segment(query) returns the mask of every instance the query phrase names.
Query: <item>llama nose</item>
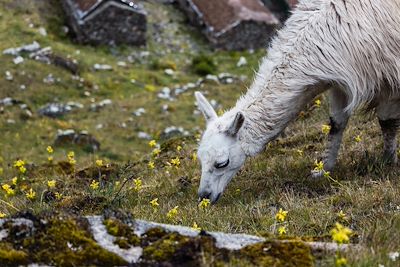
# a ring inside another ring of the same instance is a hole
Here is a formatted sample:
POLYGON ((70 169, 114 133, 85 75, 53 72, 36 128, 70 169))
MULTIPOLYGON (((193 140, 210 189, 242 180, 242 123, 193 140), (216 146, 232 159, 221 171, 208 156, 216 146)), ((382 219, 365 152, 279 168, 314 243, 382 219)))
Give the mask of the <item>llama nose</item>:
POLYGON ((199 199, 198 200, 199 202, 203 200, 204 199, 209 199, 211 195, 211 192, 207 191, 199 191, 198 194, 199 199))

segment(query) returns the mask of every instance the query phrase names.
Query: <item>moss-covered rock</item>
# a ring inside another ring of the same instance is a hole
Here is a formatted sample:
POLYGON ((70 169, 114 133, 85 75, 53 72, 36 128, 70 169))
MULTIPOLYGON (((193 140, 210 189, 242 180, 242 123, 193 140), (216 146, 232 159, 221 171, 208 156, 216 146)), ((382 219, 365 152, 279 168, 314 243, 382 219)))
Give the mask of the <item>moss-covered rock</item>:
POLYGON ((243 248, 237 252, 238 258, 248 260, 253 264, 257 266, 294 266, 301 267, 314 266, 314 259, 311 253, 311 248, 301 241, 291 240, 286 241, 268 241, 247 246, 243 248))
POLYGON ((57 266, 116 266, 127 265, 127 262, 119 256, 111 252, 104 249, 96 243, 89 231, 87 221, 82 218, 60 215, 35 217, 31 215, 28 219, 20 220, 19 222, 9 221, 1 227, 9 232, 8 236, 2 241, 0 248, 0 266, 16 266, 21 264, 34 263, 42 263, 57 266))

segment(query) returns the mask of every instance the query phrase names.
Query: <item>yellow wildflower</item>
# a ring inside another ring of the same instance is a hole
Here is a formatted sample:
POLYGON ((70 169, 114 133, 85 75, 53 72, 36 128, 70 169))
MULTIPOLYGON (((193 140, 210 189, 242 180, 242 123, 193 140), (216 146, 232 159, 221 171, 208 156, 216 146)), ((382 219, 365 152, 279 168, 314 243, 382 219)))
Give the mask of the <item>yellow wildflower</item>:
POLYGON ((303 156, 304 153, 303 150, 298 149, 297 151, 296 149, 296 151, 299 156, 303 156))
POLYGON ((157 208, 159 206, 158 199, 159 198, 156 198, 152 200, 151 199, 150 203, 153 208, 157 208))
POLYGON ((202 202, 199 202, 198 206, 199 208, 203 208, 204 209, 208 207, 211 203, 209 199, 204 198, 200 201, 202 202))
POLYGON ((160 154, 161 150, 159 148, 155 148, 154 150, 153 148, 152 154, 155 158, 156 157, 160 154))
POLYGON ((94 180, 93 179, 90 185, 90 186, 93 190, 97 190, 99 187, 99 182, 98 182, 94 180))
POLYGON ((177 149, 178 152, 182 150, 182 146, 178 145, 176 149, 177 149))
POLYGON ((336 223, 334 228, 330 231, 333 241, 334 241, 339 244, 348 243, 350 239, 350 235, 352 234, 352 230, 346 227, 345 227, 339 223, 336 223))
POLYGON ((52 162, 53 161, 53 157, 52 156, 48 156, 48 158, 47 158, 49 162, 52 162))
POLYGON ((55 192, 55 196, 57 200, 61 200, 63 196, 61 193, 57 192, 55 192))
POLYGON ((318 161, 316 160, 314 164, 314 170, 317 171, 324 171, 324 163, 322 161, 318 161))
POLYGON ((23 174, 26 172, 26 168, 24 166, 20 166, 22 167, 19 167, 19 171, 23 174))
POLYGON ((287 216, 288 212, 289 211, 284 211, 281 207, 278 212, 275 216, 276 220, 280 222, 284 222, 287 216))
POLYGON ((115 186, 119 186, 120 185, 120 181, 116 181, 115 184, 115 186))
POLYGON ((330 172, 328 171, 324 171, 323 175, 325 176, 323 177, 330 178, 330 172))
POLYGON ((4 184, 3 183, 2 188, 6 193, 7 196, 11 196, 15 195, 15 193, 14 189, 12 189, 10 185, 6 184, 4 184))
POLYGON ((217 114, 218 116, 222 116, 224 114, 224 110, 222 109, 218 109, 217 114))
POLYGON ((138 178, 139 179, 135 179, 133 180, 134 184, 134 190, 136 191, 140 191, 142 188, 142 180, 138 178))
POLYGON ((321 101, 322 100, 318 99, 317 100, 316 99, 314 103, 316 107, 320 107, 321 105, 321 101))
POLYGON ((171 220, 175 219, 178 214, 178 206, 175 206, 175 207, 167 212, 166 217, 171 220))
POLYGON ((329 134, 330 130, 331 130, 331 126, 326 124, 323 124, 321 128, 322 133, 326 134, 325 135, 329 134))
POLYGON ((102 167, 103 165, 103 160, 99 159, 97 160, 95 161, 97 162, 95 162, 98 167, 102 167))
POLYGON ((70 151, 67 155, 69 162, 71 165, 75 165, 76 163, 75 157, 75 153, 72 151, 70 151))
POLYGON ((52 154, 54 151, 52 147, 51 146, 47 146, 47 148, 46 149, 49 154, 52 154))
POLYGON ((347 259, 343 257, 339 257, 341 258, 337 258, 335 262, 335 266, 338 267, 346 266, 347 264, 347 259))
POLYGON ((286 226, 280 226, 278 229, 278 234, 281 235, 281 236, 286 234, 287 232, 286 226))
POLYGON ((152 140, 147 144, 151 147, 155 147, 157 144, 158 143, 154 140, 152 140))
POLYGON ((155 163, 153 161, 149 161, 148 165, 149 169, 154 169, 155 167, 155 163))
POLYGON ((35 193, 31 187, 30 190, 26 193, 26 197, 31 200, 34 200, 36 196, 36 191, 35 193))
POLYGON ((47 182, 47 186, 50 188, 54 188, 56 185, 56 181, 55 180, 51 180, 47 182))
POLYGON ((192 161, 197 161, 197 154, 198 153, 194 152, 192 154, 192 161))
POLYGON ((180 166, 180 159, 177 157, 173 159, 171 159, 170 163, 171 161, 171 164, 177 168, 180 166))
POLYGON ((0 219, 4 218, 8 215, 6 213, 0 212, 0 219))
POLYGON ((201 228, 196 224, 198 223, 194 222, 193 223, 192 229, 197 231, 201 231, 201 228))
POLYGON ((14 162, 14 166, 15 168, 19 168, 25 165, 25 162, 22 160, 18 160, 14 162))
POLYGON ((15 177, 13 178, 12 179, 12 183, 13 185, 17 185, 18 179, 19 178, 15 177))
POLYGON ((359 135, 358 135, 353 139, 357 142, 361 142, 362 140, 361 136, 359 135))

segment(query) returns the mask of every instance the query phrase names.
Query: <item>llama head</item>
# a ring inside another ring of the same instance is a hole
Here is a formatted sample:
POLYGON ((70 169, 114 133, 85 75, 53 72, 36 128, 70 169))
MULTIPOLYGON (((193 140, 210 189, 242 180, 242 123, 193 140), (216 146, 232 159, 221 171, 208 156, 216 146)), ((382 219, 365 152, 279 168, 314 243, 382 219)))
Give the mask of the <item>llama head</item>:
POLYGON ((199 108, 203 114, 207 122, 207 128, 202 137, 198 151, 198 157, 201 163, 202 172, 198 195, 200 200, 204 198, 210 199, 213 204, 217 201, 232 178, 245 162, 246 155, 241 146, 238 137, 238 133, 242 126, 245 119, 242 113, 233 111, 225 113, 222 117, 218 117, 216 113, 210 104, 200 92, 196 92, 195 95, 197 102, 199 108))

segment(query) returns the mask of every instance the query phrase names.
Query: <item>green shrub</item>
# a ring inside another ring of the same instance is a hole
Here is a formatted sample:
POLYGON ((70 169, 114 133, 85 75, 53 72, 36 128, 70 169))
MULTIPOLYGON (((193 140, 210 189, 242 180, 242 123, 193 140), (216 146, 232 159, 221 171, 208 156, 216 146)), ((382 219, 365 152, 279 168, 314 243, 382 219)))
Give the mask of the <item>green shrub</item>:
POLYGON ((199 75, 215 74, 213 73, 215 73, 217 69, 216 65, 214 61, 210 56, 204 55, 201 55, 194 57, 192 61, 192 68, 193 72, 199 75))

